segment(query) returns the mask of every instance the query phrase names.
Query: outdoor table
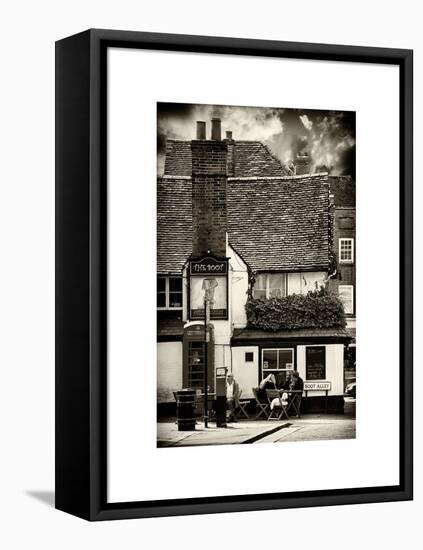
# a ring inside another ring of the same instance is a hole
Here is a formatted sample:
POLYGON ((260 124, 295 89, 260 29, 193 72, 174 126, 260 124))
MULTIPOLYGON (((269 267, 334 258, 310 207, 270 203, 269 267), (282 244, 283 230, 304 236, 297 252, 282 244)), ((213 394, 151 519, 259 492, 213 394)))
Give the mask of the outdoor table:
POLYGON ((288 395, 288 405, 286 409, 287 415, 288 416, 293 416, 289 414, 289 412, 293 407, 294 410, 294 414, 300 416, 300 406, 296 399, 295 398, 296 394, 298 394, 302 395, 303 391, 304 390, 298 390, 282 389, 282 388, 277 390, 279 393, 281 398, 284 393, 288 395))
POLYGON ((294 407, 295 414, 300 417, 300 402, 295 398, 298 394, 301 396, 303 392, 303 390, 281 390, 288 394, 289 398, 288 409, 288 414, 290 410, 290 409, 294 407))

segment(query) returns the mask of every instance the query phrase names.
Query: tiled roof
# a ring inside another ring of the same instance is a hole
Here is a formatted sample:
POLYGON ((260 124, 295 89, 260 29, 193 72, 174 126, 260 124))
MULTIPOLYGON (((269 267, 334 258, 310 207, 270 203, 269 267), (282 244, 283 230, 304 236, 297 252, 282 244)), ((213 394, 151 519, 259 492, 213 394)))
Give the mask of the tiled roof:
POLYGON ((275 332, 266 332, 262 330, 246 328, 242 329, 234 329, 232 341, 238 341, 262 339, 273 340, 285 338, 286 339, 310 339, 323 337, 324 338, 349 339, 351 338, 346 329, 342 328, 322 329, 306 329, 282 330, 275 332))
MULTIPOLYGON (((314 175, 271 178, 228 178, 227 191, 228 221, 228 235, 230 244, 254 271, 278 270, 283 271, 327 269, 329 260, 328 245, 328 194, 327 175, 314 175)), ((159 273, 180 273, 192 249, 191 179, 187 178, 167 177, 158 178, 158 254, 157 269, 159 273)))
POLYGON ((356 203, 356 192, 355 183, 351 176, 328 176, 330 192, 334 195, 334 201, 335 207, 355 207, 356 203))
POLYGON ((181 179, 168 177, 158 178, 157 185, 157 273, 181 273, 183 266, 192 250, 192 218, 191 179, 181 179))
POLYGON ((192 167, 191 146, 191 141, 186 141, 166 139, 166 149, 165 158, 164 175, 185 176, 191 176, 192 167))
POLYGON ((253 271, 268 270, 310 270, 327 269, 329 257, 328 250, 328 194, 327 175, 309 175, 272 179, 231 179, 228 183, 228 230, 229 242, 247 263, 253 271))
MULTIPOLYGON (((227 142, 234 145, 234 177, 262 176, 276 176, 291 175, 292 173, 289 168, 283 165, 271 152, 267 146, 258 141, 235 141, 227 142)), ((166 151, 164 175, 187 176, 191 175, 191 141, 172 140, 168 139, 166 143, 166 151)))
POLYGON ((271 152, 268 147, 258 141, 234 141, 234 177, 255 177, 259 176, 264 177, 291 175, 291 171, 278 160, 271 152))

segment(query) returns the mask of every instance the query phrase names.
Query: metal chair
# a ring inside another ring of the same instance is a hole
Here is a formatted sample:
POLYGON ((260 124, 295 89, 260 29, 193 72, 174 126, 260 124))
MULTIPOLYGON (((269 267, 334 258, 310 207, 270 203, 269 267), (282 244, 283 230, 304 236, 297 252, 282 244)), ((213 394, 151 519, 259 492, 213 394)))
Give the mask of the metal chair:
POLYGON ((268 420, 281 420, 285 416, 288 420, 289 418, 287 410, 288 408, 288 403, 282 400, 281 391, 272 389, 270 390, 266 390, 266 393, 269 405, 270 411, 268 418, 268 420), (273 403, 273 408, 271 407, 273 403))
POLYGON ((236 407, 235 406, 234 414, 237 419, 243 416, 249 420, 249 416, 247 410, 246 412, 246 407, 247 407, 250 401, 249 399, 240 399, 242 394, 242 390, 240 390, 238 398, 238 403, 236 407))
POLYGON ((256 410, 258 410, 257 415, 256 413, 255 419, 259 419, 263 414, 266 419, 268 419, 269 413, 269 403, 264 401, 260 399, 257 393, 257 388, 252 388, 252 390, 256 403, 256 410))

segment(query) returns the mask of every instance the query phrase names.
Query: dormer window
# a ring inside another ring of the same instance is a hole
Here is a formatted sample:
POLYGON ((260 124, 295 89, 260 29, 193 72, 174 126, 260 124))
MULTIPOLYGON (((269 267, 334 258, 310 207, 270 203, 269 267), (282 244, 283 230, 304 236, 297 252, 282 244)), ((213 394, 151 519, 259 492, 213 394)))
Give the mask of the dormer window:
POLYGON ((157 276, 157 309, 164 310, 173 309, 171 310, 182 309, 183 305, 182 280, 182 276, 157 276))
POLYGON ((261 273, 256 276, 253 291, 253 297, 257 299, 266 299, 283 297, 287 295, 287 278, 285 273, 261 273))

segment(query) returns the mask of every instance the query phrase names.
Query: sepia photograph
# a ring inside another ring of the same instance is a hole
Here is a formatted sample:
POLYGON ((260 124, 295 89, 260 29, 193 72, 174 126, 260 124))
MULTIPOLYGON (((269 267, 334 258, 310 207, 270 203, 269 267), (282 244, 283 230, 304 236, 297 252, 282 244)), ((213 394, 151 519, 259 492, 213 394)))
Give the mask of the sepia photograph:
POLYGON ((349 439, 356 438, 356 199, 356 112, 276 107, 157 103, 157 447, 270 443, 349 439))

